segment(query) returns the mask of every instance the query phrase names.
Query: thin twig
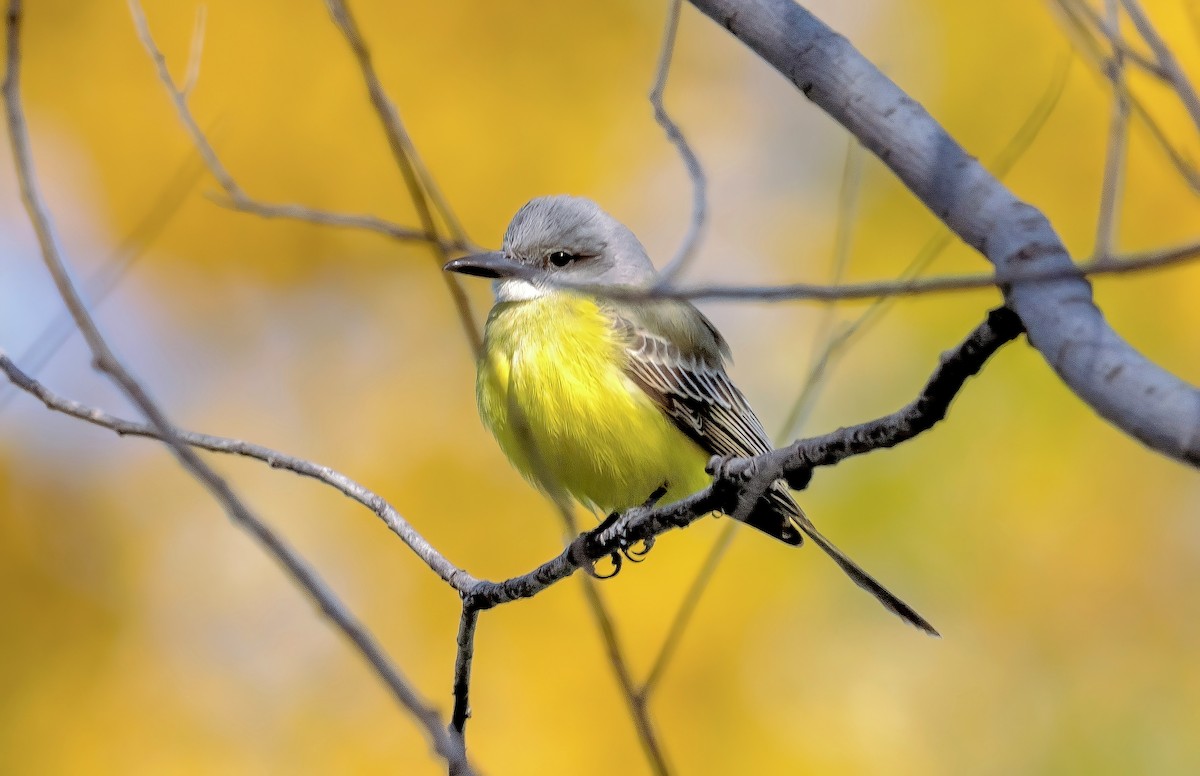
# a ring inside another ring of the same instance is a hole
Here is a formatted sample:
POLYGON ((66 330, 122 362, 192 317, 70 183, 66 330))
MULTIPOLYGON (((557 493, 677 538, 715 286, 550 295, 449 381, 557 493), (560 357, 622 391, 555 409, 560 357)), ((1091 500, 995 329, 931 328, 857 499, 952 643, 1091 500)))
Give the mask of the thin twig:
POLYGON ((474 643, 479 611, 464 605, 462 610, 456 642, 457 646, 453 683, 454 705, 450 725, 451 730, 463 740, 465 748, 465 725, 471 714, 469 699, 470 678, 474 652, 474 643))
POLYGON ((185 100, 190 97, 199 79, 204 41, 206 29, 207 7, 202 4, 197 6, 196 16, 184 80, 180 90, 185 100))
POLYGON ((176 85, 170 73, 164 56, 153 38, 139 0, 129 0, 130 12, 139 38, 155 66, 156 72, 167 91, 179 118, 210 173, 223 191, 225 198, 216 200, 221 206, 267 218, 284 218, 322 225, 360 229, 376 232, 400 241, 427 242, 437 240, 437 236, 425 230, 409 228, 375 216, 333 213, 297 204, 276 204, 261 202, 248 195, 221 161, 210 141, 192 114, 188 104, 188 93, 176 85))
MULTIPOLYGON (((1094 253, 1100 256, 1112 255, 1115 251, 1119 219, 1118 212, 1124 171, 1128 132, 1129 105, 1124 93, 1125 58, 1122 49, 1114 42, 1112 53, 1105 66, 1106 74, 1113 86, 1113 100, 1102 185, 1094 253)), ((1113 41, 1120 41, 1120 0, 1105 0, 1106 17, 1103 22, 1108 38, 1113 41)))
MULTIPOLYGON (((1084 0, 1058 0, 1060 6, 1065 13, 1077 16, 1076 21, 1081 24, 1084 22, 1103 37, 1114 52, 1119 52, 1121 57, 1158 79, 1169 82, 1169 77, 1160 64, 1129 45, 1120 34, 1118 26, 1113 26, 1084 0)), ((1104 0, 1108 6, 1109 0, 1104 0)))
POLYGON ((672 258, 662 269, 657 282, 661 285, 668 285, 693 257, 698 246, 706 219, 707 203, 707 183, 705 173, 697 157, 678 126, 669 115, 663 103, 663 99, 676 39, 683 0, 670 0, 670 4, 657 66, 655 81, 649 96, 655 119, 677 151, 685 166, 692 185, 692 212, 688 227, 681 244, 672 258))
MULTIPOLYGON (((734 521, 728 521, 722 528, 680 603, 642 687, 642 695, 645 699, 653 692, 675 652, 710 583, 738 533, 734 521)), ((851 136, 848 140, 839 192, 837 214, 831 264, 830 281, 833 286, 840 283, 848 266, 862 176, 862 146, 851 136)), ((793 429, 801 427, 818 391, 823 371, 810 370, 803 390, 789 412, 776 439, 793 435, 793 429)), ((827 306, 814 330, 814 352, 825 349, 833 334, 831 330, 836 308, 827 306)))
MULTIPOLYGON (((849 137, 839 195, 830 285, 836 286, 842 284, 849 261, 853 231, 856 221, 856 208, 862 175, 862 147, 855 138, 849 137)), ((787 436, 801 428, 812 409, 825 375, 825 362, 817 357, 807 376, 802 389, 789 411, 783 423, 782 435, 787 436)), ((832 329, 836 313, 834 306, 826 306, 814 331, 813 353, 827 351, 830 343, 836 336, 832 329)))
MULTIPOLYGON (((1071 52, 1067 50, 1060 56, 1045 90, 1017 129, 987 166, 1001 180, 1005 180, 1008 174, 1032 146, 1059 104, 1067 83, 1073 59, 1071 52)), ((841 354, 857 336, 864 334, 883 318, 897 300, 893 297, 880 297, 872 302, 854 319, 828 340, 815 357, 793 407, 804 405, 815 407, 815 395, 825 376, 834 366, 841 354)), ((940 227, 925 242, 897 277, 904 280, 919 277, 953 241, 952 233, 940 227)), ((803 416, 785 430, 781 436, 788 438, 798 435, 803 416)))
MULTIPOLYGON (((1122 95, 1128 103, 1132 114, 1140 120, 1157 146, 1164 151, 1169 160, 1193 192, 1200 193, 1200 173, 1193 164, 1174 144, 1168 136, 1166 131, 1142 101, 1128 89, 1128 85, 1122 85, 1122 95)), ((1073 33, 1072 39, 1078 49, 1095 67, 1097 72, 1104 78, 1104 63, 1107 57, 1097 39, 1089 19, 1083 18, 1075 6, 1084 5, 1073 0, 1054 0, 1067 23, 1068 34, 1073 33)))
POLYGON ((195 451, 179 438, 173 425, 145 388, 118 359, 99 330, 73 282, 54 235, 50 217, 35 181, 28 132, 19 92, 20 56, 21 0, 10 0, 6 20, 7 66, 3 89, 11 146, 23 203, 40 245, 42 257, 63 300, 92 351, 96 368, 108 376, 143 414, 183 466, 223 506, 235 524, 247 531, 281 566, 318 608, 353 644, 396 698, 425 728, 440 755, 448 761, 461 760, 469 771, 461 743, 442 726, 439 714, 422 699, 399 672, 364 626, 358 621, 302 557, 253 514, 227 484, 195 451))
POLYGON ((1170 48, 1161 36, 1137 0, 1120 0, 1138 32, 1150 48, 1164 74, 1165 78, 1176 92, 1196 127, 1200 131, 1200 96, 1183 70, 1170 48))
POLYGON ((644 698, 634 681, 618 637, 613 619, 609 615, 598 590, 594 578, 584 574, 581 579, 585 598, 600 628, 607 656, 617 678, 619 686, 633 720, 649 766, 656 776, 668 776, 670 769, 666 761, 665 754, 659 741, 644 698))
POLYGON ((666 669, 682 641, 683 636, 719 566, 739 532, 739 525, 734 520, 726 521, 682 599, 639 693, 647 701, 659 684, 666 669))
POLYGON ((1200 255, 1200 241, 1177 246, 1114 257, 1093 258, 1069 267, 1057 267, 1035 270, 1004 270, 1000 272, 894 281, 871 281, 833 286, 817 284, 789 284, 774 286, 745 286, 709 285, 659 290, 620 292, 610 294, 619 298, 667 298, 701 300, 751 300, 767 302, 798 301, 834 302, 864 300, 885 297, 904 297, 1032 283, 1047 283, 1061 280, 1158 270, 1189 262, 1200 255))
MULTIPOLYGON (((333 20, 350 47, 361 72, 371 102, 380 120, 394 159, 401 172, 425 234, 434 237, 429 243, 439 268, 445 263, 449 255, 437 237, 439 233, 430 204, 431 192, 437 191, 423 166, 394 104, 388 96, 377 73, 368 47, 347 4, 342 0, 326 0, 326 4, 333 20)), ((459 279, 451 273, 440 273, 447 288, 472 351, 477 358, 482 351, 482 339, 467 297, 459 279)), ((442 198, 440 211, 454 229, 462 230, 442 198)), ((469 247, 464 238, 460 247, 465 250, 469 247)))
MULTIPOLYGON (((219 453, 236 455, 261 461, 276 469, 285 470, 326 484, 372 511, 435 573, 459 592, 469 591, 478 580, 451 562, 435 548, 393 507, 382 497, 348 477, 326 466, 260 445, 236 439, 200 433, 176 428, 176 436, 183 442, 196 448, 219 453)), ((58 396, 17 366, 0 352, 0 367, 18 388, 33 395, 49 408, 125 436, 132 436, 163 440, 163 436, 151 425, 122 419, 96 408, 58 396)))
MULTIPOLYGON (((135 263, 145 255, 146 251, 177 214, 204 171, 204 166, 194 154, 189 154, 170 181, 153 198, 153 206, 120 243, 101 263, 100 267, 86 280, 85 293, 96 308, 104 302, 135 263)), ((31 375, 37 375, 77 330, 69 311, 63 310, 52 319, 17 359, 31 375)), ((0 387, 0 413, 20 391, 11 386, 0 387)))

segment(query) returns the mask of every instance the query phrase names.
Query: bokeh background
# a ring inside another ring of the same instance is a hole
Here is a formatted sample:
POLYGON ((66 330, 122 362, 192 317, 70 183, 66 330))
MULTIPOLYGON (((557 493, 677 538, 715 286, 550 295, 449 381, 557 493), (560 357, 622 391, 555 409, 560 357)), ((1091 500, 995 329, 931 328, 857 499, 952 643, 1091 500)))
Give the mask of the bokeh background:
MULTIPOLYGON (((1186 773, 1200 770, 1200 477, 1119 434, 1073 397, 1023 341, 1006 348, 957 400, 945 425, 912 443, 819 472, 802 502, 828 534, 942 629, 941 642, 906 628, 856 589, 823 557, 741 531, 650 705, 678 773, 1186 773)), ((181 425, 262 443, 330 465, 379 491, 453 561, 494 579, 525 572, 561 547, 558 517, 508 466, 475 416, 472 360, 429 251, 371 235, 246 216, 219 207, 120 1, 42 0, 27 9, 25 87, 37 166, 67 253, 83 281, 98 275, 128 238, 143 255, 97 310, 106 333, 181 425), (187 197, 156 235, 137 226, 183 182, 187 197)), ((0 773, 440 773, 425 740, 348 646, 159 445, 90 428, 16 395, 0 411, 0 773)), ((357 2, 353 4, 384 79, 428 165, 475 240, 493 247, 514 210, 529 197, 561 191, 592 196, 632 227, 662 262, 685 231, 691 190, 647 103, 666 6, 650 2, 357 2)), ((234 175, 253 196, 417 221, 348 51, 319 2, 208 0, 206 45, 192 106, 234 175)), ((711 181, 711 223, 689 281, 769 282, 828 279, 848 136, 716 25, 685 7, 667 103, 701 156, 711 181)), ((576 579, 482 617, 468 736, 474 759, 492 774, 641 773, 647 768, 576 579)), ((1047 2, 819 1, 808 4, 926 106, 971 152, 988 161, 1006 146, 1049 87, 1071 48, 1047 2)), ((214 459, 250 504, 300 549, 372 629, 426 697, 448 714, 458 599, 372 516, 332 490, 251 461, 214 459)), ((935 363, 1000 297, 985 291, 901 301, 835 365, 804 429, 820 432, 889 412, 912 397, 935 363)), ((1055 112, 1006 180, 1044 210, 1077 256, 1092 250, 1111 98, 1103 77, 1076 59, 1055 112)), ((825 312, 815 305, 703 304, 738 354, 733 373, 770 429, 780 426, 809 371, 825 312)), ((1095 295, 1119 330, 1152 358, 1193 383, 1200 382, 1200 265, 1098 281, 1095 295)), ((602 585, 637 674, 644 673, 721 523, 710 519, 661 540, 647 562, 602 585)), ((18 357, 61 312, 18 201, 8 152, 0 167, 0 347, 18 357)), ((876 160, 864 160, 847 277, 893 277, 940 228, 876 160)), ((1134 123, 1118 246, 1129 251, 1196 237, 1200 206, 1142 126, 1134 123)), ((130 409, 94 372, 77 337, 40 374, 52 389, 121 413, 130 409)), ((148 18, 177 75, 183 74, 196 7, 188 2, 149 0, 148 18)), ((1146 3, 1190 73, 1200 74, 1195 2, 1146 3)), ((1167 89, 1137 78, 1132 86, 1188 157, 1200 159, 1200 141, 1167 89)), ((933 266, 937 272, 982 271, 982 259, 955 244, 933 266)), ((490 304, 485 282, 468 284, 477 312, 490 304)), ((834 328, 863 311, 852 303, 834 311, 834 328)))

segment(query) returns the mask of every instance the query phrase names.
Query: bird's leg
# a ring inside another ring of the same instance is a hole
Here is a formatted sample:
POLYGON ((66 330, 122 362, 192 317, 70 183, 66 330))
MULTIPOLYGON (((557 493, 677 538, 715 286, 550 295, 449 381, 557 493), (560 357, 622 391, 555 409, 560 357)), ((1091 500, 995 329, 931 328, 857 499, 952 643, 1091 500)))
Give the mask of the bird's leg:
POLYGON ((613 526, 620 517, 620 513, 614 511, 606 516, 591 533, 598 535, 613 526))

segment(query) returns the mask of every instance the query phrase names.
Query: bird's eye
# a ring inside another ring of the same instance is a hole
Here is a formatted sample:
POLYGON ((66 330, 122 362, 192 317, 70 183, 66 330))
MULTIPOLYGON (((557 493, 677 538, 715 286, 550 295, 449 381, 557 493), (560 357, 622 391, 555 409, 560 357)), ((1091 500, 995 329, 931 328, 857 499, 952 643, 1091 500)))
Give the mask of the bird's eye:
POLYGON ((555 267, 563 267, 570 263, 579 257, 568 253, 560 250, 561 251, 555 251, 549 254, 548 259, 555 267))

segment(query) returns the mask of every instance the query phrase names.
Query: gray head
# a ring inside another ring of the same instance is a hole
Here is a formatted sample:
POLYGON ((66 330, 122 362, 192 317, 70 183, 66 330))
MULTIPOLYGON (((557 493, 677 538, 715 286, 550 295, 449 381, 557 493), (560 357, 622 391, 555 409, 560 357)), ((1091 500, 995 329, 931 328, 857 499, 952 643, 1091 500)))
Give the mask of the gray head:
POLYGON ((445 266, 446 270, 498 279, 497 294, 503 301, 540 295, 553 283, 612 286, 619 285, 631 286, 648 284, 654 277, 654 269, 643 247, 630 230, 588 199, 568 196, 547 196, 531 200, 518 211, 508 226, 500 251, 456 259, 445 266))

